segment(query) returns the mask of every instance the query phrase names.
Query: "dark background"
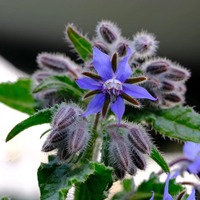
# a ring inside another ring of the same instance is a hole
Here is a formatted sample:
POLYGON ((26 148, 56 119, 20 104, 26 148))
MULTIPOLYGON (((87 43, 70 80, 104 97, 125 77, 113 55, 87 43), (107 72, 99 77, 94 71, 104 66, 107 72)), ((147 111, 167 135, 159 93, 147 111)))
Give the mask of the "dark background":
MULTIPOLYGON (((191 78, 187 83, 188 90, 186 97, 186 105, 191 105, 198 113, 200 110, 199 84, 200 64, 200 43, 199 39, 200 33, 200 1, 176 0, 160 1, 162 0, 108 0, 110 1, 102 0, 84 0, 68 0, 30 1, 26 0, 14 1, 5 0, 7 1, 0 1, 0 54, 18 68, 30 74, 37 69, 37 65, 35 61, 37 54, 41 52, 64 52, 74 60, 78 60, 76 54, 72 53, 64 39, 64 33, 65 26, 69 23, 73 23, 86 34, 87 32, 90 39, 94 36, 96 24, 103 19, 111 20, 116 23, 122 30, 122 35, 132 39, 132 35, 139 31, 144 30, 155 34, 157 40, 160 42, 157 54, 162 57, 166 57, 181 64, 183 66, 191 70, 192 74, 191 78)), ((169 144, 165 141, 162 146, 163 148, 169 144)))

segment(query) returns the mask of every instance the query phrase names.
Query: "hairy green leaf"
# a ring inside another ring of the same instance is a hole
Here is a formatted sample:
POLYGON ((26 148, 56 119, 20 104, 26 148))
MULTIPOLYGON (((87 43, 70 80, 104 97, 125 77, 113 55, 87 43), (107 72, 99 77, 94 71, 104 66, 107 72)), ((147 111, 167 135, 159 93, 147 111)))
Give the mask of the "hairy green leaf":
POLYGON ((170 172, 168 165, 165 161, 163 157, 161 155, 157 149, 153 144, 151 147, 151 152, 150 156, 163 170, 163 171, 171 173, 170 172))
POLYGON ((177 106, 176 107, 168 109, 145 109, 145 108, 140 110, 138 109, 133 108, 132 107, 131 112, 135 114, 130 114, 130 112, 125 116, 131 121, 132 121, 140 123, 141 121, 145 121, 149 123, 151 123, 152 122, 154 129, 158 131, 162 134, 173 138, 185 141, 191 141, 196 143, 200 143, 200 115, 193 110, 193 109, 189 107, 185 107, 177 106))
POLYGON ((56 161, 55 156, 49 156, 49 163, 47 164, 41 163, 41 164, 38 170, 38 179, 41 195, 41 199, 44 200, 60 199, 65 199, 69 190, 74 183, 76 187, 75 200, 78 195, 77 192, 82 191, 80 195, 81 199, 102 199, 106 198, 107 196, 105 192, 110 181, 112 181, 112 168, 107 167, 103 164, 99 164, 95 162, 89 162, 88 164, 84 164, 79 167, 75 168, 70 165, 65 164, 59 165, 56 161), (83 197, 87 194, 86 198, 83 197))
POLYGON ((75 82, 74 80, 72 81, 67 77, 65 75, 61 76, 55 75, 57 76, 51 76, 43 80, 33 91, 33 93, 35 93, 46 90, 51 89, 56 89, 57 91, 61 91, 70 97, 70 98, 75 97, 79 98, 82 97, 83 93, 83 90, 79 88, 79 87, 75 82))
POLYGON ((34 99, 32 95, 30 94, 31 86, 33 85, 33 81, 30 79, 19 79, 17 82, 13 83, 10 82, 6 83, 1 83, 0 86, 0 102, 1 102, 15 109, 28 114, 30 115, 34 113, 35 111, 35 109, 34 108, 38 106, 38 103, 34 101, 34 99))
POLYGON ((58 105, 56 105, 53 107, 41 110, 36 113, 23 121, 18 124, 11 130, 6 139, 6 143, 7 142, 13 138, 21 132, 26 129, 33 126, 42 124, 46 123, 50 123, 52 118, 53 113, 58 109, 58 105))
POLYGON ((73 27, 69 26, 67 30, 68 37, 71 42, 72 43, 74 47, 83 59, 85 61, 87 61, 93 53, 92 48, 92 47, 91 43, 76 30, 73 27))

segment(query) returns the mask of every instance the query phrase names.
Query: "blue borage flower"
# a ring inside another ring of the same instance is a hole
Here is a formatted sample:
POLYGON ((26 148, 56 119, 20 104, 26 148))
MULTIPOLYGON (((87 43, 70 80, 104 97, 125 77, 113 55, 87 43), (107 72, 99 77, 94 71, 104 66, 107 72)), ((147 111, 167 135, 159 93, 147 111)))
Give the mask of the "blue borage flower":
MULTIPOLYGON (((167 171, 167 178, 165 186, 163 200, 173 200, 172 196, 168 193, 169 183, 170 175, 167 171)), ((187 200, 195 200, 195 190, 193 189, 191 194, 190 195, 187 200)), ((153 192, 153 195, 150 200, 153 200, 154 198, 154 191, 150 191, 153 192)))
POLYGON ((124 99, 130 102, 136 106, 140 106, 139 102, 138 102, 133 98, 144 98, 152 100, 157 100, 152 96, 151 96, 147 90, 137 85, 129 84, 132 83, 137 83, 146 80, 146 77, 128 78, 132 75, 132 71, 128 63, 128 60, 131 54, 131 49, 128 50, 128 55, 122 59, 117 67, 117 53, 114 54, 111 63, 110 57, 102 52, 97 48, 93 48, 93 63, 94 67, 98 74, 99 75, 88 72, 84 72, 83 74, 89 77, 82 77, 76 80, 76 82, 80 88, 84 89, 93 90, 86 94, 84 98, 96 94, 96 95, 89 103, 86 111, 81 117, 87 116, 98 112, 102 110, 102 116, 105 117, 107 109, 110 102, 111 106, 111 109, 117 117, 120 125, 120 122, 124 113, 125 109, 124 99))

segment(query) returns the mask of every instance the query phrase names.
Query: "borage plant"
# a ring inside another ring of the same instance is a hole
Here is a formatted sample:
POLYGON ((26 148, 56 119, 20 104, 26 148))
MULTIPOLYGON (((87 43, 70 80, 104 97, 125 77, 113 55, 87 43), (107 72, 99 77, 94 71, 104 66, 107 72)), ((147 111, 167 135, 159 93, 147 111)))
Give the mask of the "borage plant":
POLYGON ((153 35, 146 32, 137 33, 131 41, 121 36, 121 32, 117 26, 108 21, 101 21, 96 28, 97 36, 91 41, 77 30, 73 24, 67 25, 65 33, 66 39, 79 55, 84 62, 81 66, 62 54, 42 53, 38 55, 37 60, 40 69, 33 74, 31 78, 25 79, 20 79, 15 83, 1 83, 0 88, 0 100, 7 105, 30 115, 30 117, 15 126, 7 136, 6 142, 12 139, 22 131, 32 126, 45 123, 50 123, 51 128, 40 136, 48 135, 42 147, 42 152, 49 152, 53 150, 53 155, 49 155, 49 163, 41 163, 38 172, 38 181, 42 200, 67 199, 68 191, 75 186, 74 199, 104 199, 108 197, 109 190, 115 181, 122 180, 124 190, 114 195, 111 199, 172 199, 171 195, 179 199, 194 199, 195 191, 200 187, 195 184, 191 196, 185 195, 186 191, 180 184, 175 184, 175 180, 170 180, 170 170, 168 165, 153 143, 150 135, 147 131, 148 125, 164 136, 183 141, 189 141, 196 146, 197 152, 191 152, 193 158, 187 158, 190 154, 190 150, 185 150, 186 158, 178 160, 185 163, 174 174, 181 174, 184 170, 199 175, 199 168, 200 116, 190 107, 183 107, 186 88, 185 83, 190 76, 190 72, 176 63, 164 58, 154 57, 159 44, 153 35), (137 189, 133 183, 133 178, 138 169, 145 170, 147 165, 144 153, 161 166, 162 172, 157 174, 152 173, 147 181, 142 182, 137 189), (163 172, 169 173, 166 184, 160 182, 158 176, 163 172))

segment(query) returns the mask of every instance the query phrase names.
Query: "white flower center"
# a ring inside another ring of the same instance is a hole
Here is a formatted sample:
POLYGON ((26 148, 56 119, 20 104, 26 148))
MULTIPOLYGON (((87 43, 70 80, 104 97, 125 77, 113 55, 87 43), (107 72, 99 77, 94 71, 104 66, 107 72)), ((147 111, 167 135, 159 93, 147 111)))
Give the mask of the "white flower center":
POLYGON ((103 88, 104 94, 108 94, 111 102, 115 103, 115 100, 116 102, 118 96, 120 95, 118 94, 121 94, 123 90, 122 89, 122 83, 119 81, 115 79, 110 79, 108 80, 104 83, 103 88))

